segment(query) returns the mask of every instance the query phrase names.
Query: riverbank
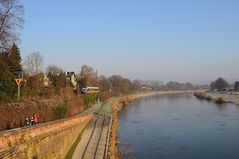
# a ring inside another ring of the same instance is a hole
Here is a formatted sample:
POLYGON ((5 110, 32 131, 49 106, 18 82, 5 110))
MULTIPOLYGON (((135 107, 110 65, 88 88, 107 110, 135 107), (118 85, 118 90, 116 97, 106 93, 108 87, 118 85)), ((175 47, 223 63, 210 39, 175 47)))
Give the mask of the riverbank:
POLYGON ((223 103, 232 103, 238 105, 239 105, 239 95, 237 94, 231 94, 216 92, 195 92, 194 95, 199 98, 202 99, 203 99, 214 102, 222 104, 223 103))
POLYGON ((113 118, 111 128, 111 133, 109 147, 109 151, 108 158, 113 159, 119 159, 120 157, 119 147, 118 132, 118 116, 123 106, 126 106, 131 102, 140 98, 145 97, 160 95, 169 94, 188 93, 193 93, 193 91, 162 91, 160 92, 151 92, 139 93, 125 96, 119 97, 114 99, 112 106, 113 110, 112 115, 113 118))

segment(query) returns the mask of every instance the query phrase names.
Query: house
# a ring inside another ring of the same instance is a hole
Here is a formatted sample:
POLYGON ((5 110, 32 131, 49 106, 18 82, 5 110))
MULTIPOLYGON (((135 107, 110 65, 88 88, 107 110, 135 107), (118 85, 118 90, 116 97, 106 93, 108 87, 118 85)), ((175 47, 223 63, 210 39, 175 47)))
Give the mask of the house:
POLYGON ((235 81, 234 90, 234 91, 239 92, 239 81, 237 81, 236 83, 235 81))
POLYGON ((45 87, 49 86, 50 82, 50 81, 47 75, 44 73, 44 85, 45 87))

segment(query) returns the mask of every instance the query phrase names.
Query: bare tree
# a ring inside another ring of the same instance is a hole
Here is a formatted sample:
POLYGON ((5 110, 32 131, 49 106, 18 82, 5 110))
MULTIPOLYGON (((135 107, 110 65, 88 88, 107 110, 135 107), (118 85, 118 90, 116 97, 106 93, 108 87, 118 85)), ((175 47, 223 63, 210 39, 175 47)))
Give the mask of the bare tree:
POLYGON ((100 77, 99 75, 98 81, 98 85, 101 89, 105 91, 109 91, 110 89, 110 84, 108 80, 105 76, 101 75, 100 77))
POLYGON ((0 51, 3 51, 10 47, 12 44, 12 43, 17 41, 19 33, 18 34, 16 30, 19 28, 22 28, 23 26, 24 21, 22 17, 24 12, 24 8, 22 4, 21 4, 19 0, 0 0, 0 51))
POLYGON ((59 73, 64 72, 61 68, 55 65, 49 65, 47 69, 48 74, 49 72, 53 74, 61 74, 59 73))
POLYGON ((226 88, 230 86, 229 85, 228 83, 225 79, 221 78, 219 78, 215 81, 211 82, 210 87, 211 85, 212 90, 217 89, 219 91, 221 91, 226 88))
POLYGON ((124 94, 128 93, 130 90, 131 85, 132 87, 131 82, 129 79, 121 77, 120 75, 114 75, 108 78, 108 79, 110 83, 111 88, 114 94, 118 94, 117 95, 121 93, 124 94))
POLYGON ((94 69, 92 67, 85 65, 84 64, 81 68, 81 73, 80 71, 81 78, 86 79, 88 84, 93 85, 96 83, 97 77, 97 72, 94 72, 94 69))
POLYGON ((24 62, 25 68, 26 66, 26 71, 31 73, 34 74, 39 73, 40 69, 41 65, 42 67, 43 61, 43 57, 39 52, 35 52, 33 53, 28 56, 27 57, 24 62))

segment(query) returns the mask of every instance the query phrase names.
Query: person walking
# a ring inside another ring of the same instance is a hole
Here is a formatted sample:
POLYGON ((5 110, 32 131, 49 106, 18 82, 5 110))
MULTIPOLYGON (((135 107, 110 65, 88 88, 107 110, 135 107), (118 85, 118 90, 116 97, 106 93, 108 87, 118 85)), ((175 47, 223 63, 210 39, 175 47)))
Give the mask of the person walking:
POLYGON ((31 124, 28 118, 25 118, 25 124, 23 125, 27 126, 30 126, 31 124))
POLYGON ((38 118, 37 120, 36 112, 33 116, 33 122, 35 126, 38 122, 38 118))
POLYGON ((34 114, 31 118, 30 123, 30 125, 34 125, 34 119, 33 121, 34 116, 34 114))

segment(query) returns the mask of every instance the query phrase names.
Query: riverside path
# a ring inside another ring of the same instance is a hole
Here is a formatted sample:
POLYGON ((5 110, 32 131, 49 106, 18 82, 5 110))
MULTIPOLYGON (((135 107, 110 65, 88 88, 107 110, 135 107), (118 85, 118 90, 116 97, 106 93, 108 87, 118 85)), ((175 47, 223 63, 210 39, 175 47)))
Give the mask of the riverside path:
POLYGON ((108 144, 110 131, 110 127, 112 118, 111 116, 112 112, 112 104, 114 99, 112 97, 111 99, 107 101, 107 103, 103 105, 100 109, 95 112, 93 119, 86 127, 83 133, 82 134, 81 139, 77 146, 75 150, 72 158, 75 159, 102 159, 107 158, 108 144))

